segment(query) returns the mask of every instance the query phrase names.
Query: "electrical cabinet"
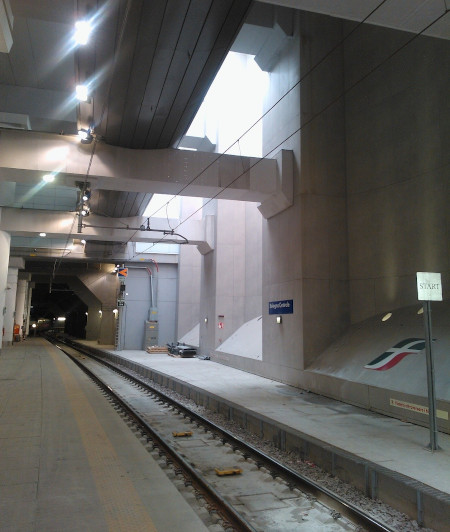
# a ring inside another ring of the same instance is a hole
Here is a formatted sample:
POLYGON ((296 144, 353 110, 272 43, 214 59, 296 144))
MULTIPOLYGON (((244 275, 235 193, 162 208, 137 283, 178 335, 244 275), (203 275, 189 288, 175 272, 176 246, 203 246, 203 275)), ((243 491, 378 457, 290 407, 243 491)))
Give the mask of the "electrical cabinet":
POLYGON ((158 345, 158 321, 146 321, 145 324, 144 347, 143 345, 144 350, 149 346, 153 346, 158 345))

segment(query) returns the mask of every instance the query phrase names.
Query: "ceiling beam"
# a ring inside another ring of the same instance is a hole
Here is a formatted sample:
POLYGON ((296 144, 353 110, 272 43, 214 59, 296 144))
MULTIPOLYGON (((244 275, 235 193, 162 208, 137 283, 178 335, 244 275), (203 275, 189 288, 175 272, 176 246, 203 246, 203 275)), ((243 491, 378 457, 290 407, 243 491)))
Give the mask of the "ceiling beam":
POLYGON ((292 166, 280 165, 278 159, 267 159, 170 149, 152 150, 136 150, 111 146, 100 142, 95 145, 95 155, 91 158, 94 144, 84 145, 74 136, 15 131, 0 131, 0 181, 11 181, 37 184, 42 183, 42 175, 53 172, 57 174, 55 184, 75 186, 77 182, 89 181, 91 189, 114 190, 153 193, 161 193, 187 196, 271 203, 270 217, 288 207, 292 202, 292 166))
MULTIPOLYGON (((74 213, 65 213, 43 210, 21 209, 1 207, 0 229, 14 236, 35 237, 40 233, 46 233, 47 238, 64 238, 68 237, 92 241, 113 242, 160 242, 185 244, 187 240, 190 245, 205 246, 205 238, 204 221, 190 219, 180 225, 180 221, 173 219, 168 220, 159 218, 150 219, 149 226, 151 230, 140 230, 141 226, 147 227, 147 217, 114 218, 92 215, 83 219, 82 233, 77 233, 78 214, 74 213), (171 227, 176 227, 181 226, 172 233, 171 227)), ((42 244, 45 245, 45 238, 42 238, 42 244)))

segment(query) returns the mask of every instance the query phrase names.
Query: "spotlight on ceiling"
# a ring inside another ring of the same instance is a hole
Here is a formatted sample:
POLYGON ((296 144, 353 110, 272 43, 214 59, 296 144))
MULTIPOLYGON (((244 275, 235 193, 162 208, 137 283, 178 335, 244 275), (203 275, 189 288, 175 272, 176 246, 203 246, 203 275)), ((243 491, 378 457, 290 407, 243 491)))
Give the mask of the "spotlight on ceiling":
POLYGON ((38 236, 42 237, 46 237, 46 233, 44 232, 42 232, 38 234, 40 235, 38 236))
POLYGON ((54 174, 45 174, 42 178, 44 182, 49 183, 53 182, 55 178, 54 174))
POLYGON ((76 98, 80 101, 85 103, 88 99, 88 89, 87 85, 80 84, 76 86, 76 98))
POLYGON ((78 130, 78 135, 81 141, 81 143, 85 144, 89 144, 92 142, 93 138, 92 133, 90 128, 88 129, 80 128, 82 129, 78 130))
POLYGON ((84 45, 88 42, 90 35, 92 31, 92 27, 89 21, 80 20, 75 23, 75 29, 74 38, 77 44, 84 45))
POLYGON ((82 239, 81 242, 82 245, 86 245, 86 240, 82 239))
POLYGON ((90 211, 89 207, 84 205, 81 210, 81 215, 84 216, 89 216, 90 211))
POLYGON ((86 190, 83 192, 82 199, 84 201, 88 201, 90 199, 91 195, 91 194, 90 190, 86 190))

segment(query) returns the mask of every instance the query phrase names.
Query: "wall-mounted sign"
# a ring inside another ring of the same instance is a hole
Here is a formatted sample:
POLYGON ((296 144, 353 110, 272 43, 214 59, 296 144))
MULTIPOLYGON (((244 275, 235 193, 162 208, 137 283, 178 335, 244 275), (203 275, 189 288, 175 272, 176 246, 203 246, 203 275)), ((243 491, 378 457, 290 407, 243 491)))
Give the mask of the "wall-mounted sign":
POLYGON ((117 302, 117 306, 119 307, 121 306, 125 306, 125 301, 123 300, 118 300, 117 302))
POLYGON ((425 272, 417 272, 417 281, 418 301, 442 301, 442 290, 441 273, 425 272))
POLYGON ((269 314, 292 314, 293 312, 293 300, 291 299, 292 300, 287 300, 275 301, 269 302, 269 314))
POLYGON ((121 278, 126 278, 128 274, 128 268, 119 268, 118 271, 118 277, 121 278))

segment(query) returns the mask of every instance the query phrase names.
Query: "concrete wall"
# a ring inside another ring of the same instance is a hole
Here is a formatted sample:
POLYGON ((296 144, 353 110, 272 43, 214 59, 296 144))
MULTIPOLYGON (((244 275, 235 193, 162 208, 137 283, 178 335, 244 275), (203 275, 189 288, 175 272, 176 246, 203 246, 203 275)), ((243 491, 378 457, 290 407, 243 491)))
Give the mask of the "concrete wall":
POLYGON ((102 316, 99 324, 98 343, 105 345, 114 345, 115 337, 116 322, 113 310, 117 307, 118 284, 117 276, 113 273, 115 265, 111 264, 100 264, 97 271, 87 271, 86 273, 78 275, 79 279, 86 287, 101 303, 102 316))
POLYGON ((102 302, 95 296, 93 292, 75 276, 70 276, 66 281, 70 288, 74 290, 80 299, 88 308, 88 313, 85 330, 85 340, 97 340, 99 337, 102 318, 99 312, 102 308, 102 302))
MULTIPOLYGON (((188 245, 180 245, 179 263, 177 322, 177 330, 176 339, 179 339, 189 332, 199 323, 200 317, 200 286, 201 278, 202 256, 199 252, 196 246, 188 245)), ((183 220, 189 217, 196 219, 201 219, 201 211, 195 212, 202 206, 203 200, 200 198, 193 198, 185 197, 181 199, 180 219, 183 220)))
POLYGON ((177 304, 177 288, 178 264, 159 264, 158 282, 157 285, 158 289, 157 300, 158 305, 159 327, 159 343, 162 345, 176 341, 176 326, 177 304))
POLYGON ((261 241, 262 237, 262 218, 255 204, 228 200, 214 200, 203 208, 204 215, 213 214, 215 223, 215 249, 203 257, 201 272, 200 337, 200 351, 204 354, 209 354, 213 351, 246 322, 261 315, 262 273, 261 241))
POLYGON ((329 105, 341 92, 343 87, 343 57, 339 50, 298 85, 298 80, 330 49, 342 38, 342 26, 340 20, 296 12, 294 36, 283 50, 277 63, 270 73, 270 93, 267 100, 268 108, 297 83, 296 87, 268 115, 263 124, 264 154, 281 148, 293 150, 295 159, 294 178, 294 206, 265 222, 263 236, 263 359, 262 372, 277 379, 297 384, 301 382, 301 370, 335 338, 345 330, 349 322, 348 311, 347 245, 344 118, 344 104, 342 100, 329 105), (276 324, 275 317, 267 314, 268 301, 294 299, 294 314, 284 316, 282 325, 276 324))
MULTIPOLYGON (((351 317, 353 324, 379 313, 413 304, 417 299, 415 275, 417 271, 434 271, 443 273, 443 286, 447 299, 450 294, 450 254, 449 239, 450 217, 450 103, 449 92, 450 45, 448 40, 419 37, 369 77, 346 94, 346 149, 347 171, 351 317)), ((401 32, 369 26, 345 47, 345 80, 348 88, 373 65, 380 62, 412 36, 401 32)))
POLYGON ((291 384, 311 387, 311 378, 303 372, 353 324, 388 311, 417 303, 415 272, 420 271, 442 272, 445 300, 449 297, 450 277, 449 210, 450 156, 449 41, 419 37, 381 67, 376 68, 412 35, 363 24, 348 41, 320 62, 355 25, 321 15, 296 12, 294 36, 287 41, 270 73, 270 89, 266 103, 267 110, 290 89, 289 94, 263 119, 264 155, 273 155, 282 148, 294 151, 294 206, 263 222, 262 252, 263 320, 263 361, 216 358, 226 363, 291 384), (294 299, 294 314, 284 316, 280 326, 267 311, 268 301, 294 299))
MULTIPOLYGON (((149 314, 151 303, 150 276, 145 266, 128 265, 128 276, 125 281, 126 291, 125 306, 121 308, 124 332, 122 349, 139 350, 144 349, 145 321, 149 319, 149 314)), ((158 264, 159 269, 158 273, 153 263, 149 265, 153 276, 153 293, 158 312, 158 324, 159 328, 158 343, 162 345, 175 341, 176 337, 177 282, 178 268, 177 264, 158 264)))

